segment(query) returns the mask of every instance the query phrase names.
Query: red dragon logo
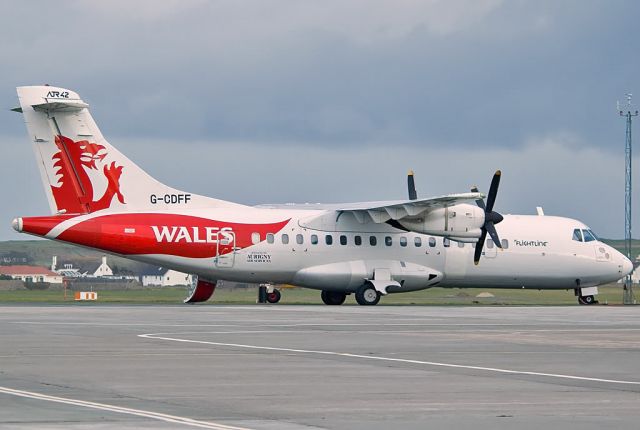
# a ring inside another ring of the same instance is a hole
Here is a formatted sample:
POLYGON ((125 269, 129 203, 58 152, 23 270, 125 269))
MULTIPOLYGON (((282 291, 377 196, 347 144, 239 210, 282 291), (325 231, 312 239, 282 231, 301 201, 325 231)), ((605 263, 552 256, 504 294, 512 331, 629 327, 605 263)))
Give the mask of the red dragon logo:
POLYGON ((51 158, 55 161, 53 165, 56 175, 61 175, 59 186, 50 186, 59 211, 64 210, 68 213, 89 213, 110 207, 115 195, 121 203, 125 203, 124 197, 120 191, 119 180, 122 174, 123 166, 117 166, 115 162, 103 166, 103 174, 107 181, 107 187, 103 196, 94 201, 94 193, 92 181, 87 172, 91 170, 97 170, 96 161, 102 162, 107 155, 104 146, 84 140, 77 142, 65 136, 57 135, 54 140, 59 151, 51 158))

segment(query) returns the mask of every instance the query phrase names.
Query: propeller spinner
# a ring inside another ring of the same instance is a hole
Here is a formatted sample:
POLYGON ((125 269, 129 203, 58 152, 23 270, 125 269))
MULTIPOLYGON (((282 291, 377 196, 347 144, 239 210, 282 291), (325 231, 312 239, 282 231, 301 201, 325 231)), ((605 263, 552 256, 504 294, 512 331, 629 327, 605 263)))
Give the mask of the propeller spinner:
MULTIPOLYGON (((501 177, 501 171, 497 170, 492 179, 487 199, 486 207, 484 202, 482 199, 476 200, 477 205, 484 210, 485 216, 485 221, 481 229, 481 235, 476 245, 474 255, 474 264, 478 265, 488 233, 494 243, 498 248, 502 248, 501 242, 494 225, 499 223, 503 220, 503 216, 497 212, 493 211, 493 209, 501 177)), ((478 192, 478 188, 474 186, 471 190, 473 192, 478 192)))

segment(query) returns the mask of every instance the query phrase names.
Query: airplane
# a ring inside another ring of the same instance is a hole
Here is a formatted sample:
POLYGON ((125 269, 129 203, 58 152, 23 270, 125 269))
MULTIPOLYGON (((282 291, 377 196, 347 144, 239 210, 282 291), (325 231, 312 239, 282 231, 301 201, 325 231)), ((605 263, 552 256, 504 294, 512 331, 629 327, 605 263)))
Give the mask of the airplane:
POLYGON ((596 304, 597 286, 618 280, 632 271, 632 261, 599 240, 589 227, 576 219, 542 215, 503 215, 493 210, 502 172, 496 171, 486 196, 474 188, 470 192, 418 199, 412 174, 409 178, 409 199, 404 200, 335 204, 294 204, 249 206, 181 191, 160 183, 105 140, 89 111, 89 105, 73 90, 44 85, 17 87, 20 106, 12 109, 23 114, 50 207, 51 215, 15 218, 11 225, 19 232, 90 248, 192 274, 195 280, 184 303, 209 301, 219 280, 271 284, 289 284, 321 291, 321 300, 328 305, 341 305, 351 293, 360 305, 376 305, 383 296, 435 287, 461 288, 476 287, 574 290, 580 304, 596 304))

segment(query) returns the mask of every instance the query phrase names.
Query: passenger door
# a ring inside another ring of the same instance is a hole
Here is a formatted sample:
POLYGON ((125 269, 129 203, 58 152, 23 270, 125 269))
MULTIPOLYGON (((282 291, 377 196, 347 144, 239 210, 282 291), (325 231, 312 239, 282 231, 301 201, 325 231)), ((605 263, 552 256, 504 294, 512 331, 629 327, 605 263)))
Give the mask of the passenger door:
POLYGON ((221 268, 230 268, 234 266, 236 251, 236 239, 235 232, 231 231, 227 231, 223 235, 219 234, 216 246, 216 267, 221 268))

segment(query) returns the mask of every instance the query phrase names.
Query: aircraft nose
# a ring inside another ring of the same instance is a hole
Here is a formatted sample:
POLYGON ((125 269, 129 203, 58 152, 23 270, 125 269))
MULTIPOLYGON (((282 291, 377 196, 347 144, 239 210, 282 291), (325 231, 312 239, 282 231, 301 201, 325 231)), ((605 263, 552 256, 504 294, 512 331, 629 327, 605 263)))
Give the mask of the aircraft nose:
POLYGON ((13 218, 12 225, 13 229, 19 232, 22 232, 23 225, 22 218, 15 218, 14 220, 13 218))
POLYGON ((633 270, 633 265, 631 261, 626 257, 623 257, 622 270, 622 271, 624 275, 625 276, 629 275, 633 270))

